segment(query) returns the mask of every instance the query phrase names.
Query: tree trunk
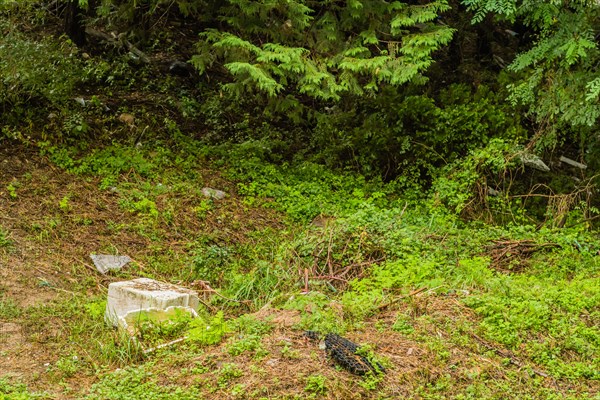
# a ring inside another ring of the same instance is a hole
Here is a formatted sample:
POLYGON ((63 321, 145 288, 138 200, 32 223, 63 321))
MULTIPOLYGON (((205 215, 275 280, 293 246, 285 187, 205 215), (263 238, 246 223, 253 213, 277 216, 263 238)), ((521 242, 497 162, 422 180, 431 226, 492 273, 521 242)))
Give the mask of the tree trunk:
POLYGON ((68 0, 67 6, 65 12, 65 32, 77 47, 83 46, 86 42, 84 19, 83 10, 80 8, 78 0, 68 0))

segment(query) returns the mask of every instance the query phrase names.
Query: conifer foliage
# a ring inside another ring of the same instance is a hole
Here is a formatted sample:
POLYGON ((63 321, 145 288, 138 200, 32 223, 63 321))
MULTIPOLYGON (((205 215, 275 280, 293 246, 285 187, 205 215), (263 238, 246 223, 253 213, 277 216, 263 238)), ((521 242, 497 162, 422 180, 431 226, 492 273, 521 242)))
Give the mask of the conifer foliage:
POLYGON ((441 13, 450 8, 445 0, 407 4, 399 1, 368 0, 334 1, 281 0, 230 0, 218 10, 221 29, 208 29, 204 31, 198 44, 198 54, 191 60, 201 74, 221 67, 232 77, 225 88, 239 94, 247 90, 261 92, 271 97, 281 95, 304 96, 324 100, 337 100, 346 94, 364 95, 375 92, 385 85, 397 86, 409 82, 424 81, 423 72, 432 64, 432 53, 449 43, 455 31, 439 19, 441 13))
MULTIPOLYGON (((522 22, 535 34, 533 44, 528 50, 521 53, 508 68, 519 74, 520 79, 510 85, 512 102, 527 105, 531 113, 546 132, 546 137, 552 139, 559 130, 594 126, 600 117, 600 73, 598 67, 600 56, 598 49, 598 28, 600 21, 600 3, 595 0, 528 0, 524 1, 512 0, 463 0, 463 4, 475 12, 473 21, 477 23, 482 21, 486 14, 492 14, 513 21, 517 20, 522 22)), ((548 142, 553 145, 553 139, 548 142)))

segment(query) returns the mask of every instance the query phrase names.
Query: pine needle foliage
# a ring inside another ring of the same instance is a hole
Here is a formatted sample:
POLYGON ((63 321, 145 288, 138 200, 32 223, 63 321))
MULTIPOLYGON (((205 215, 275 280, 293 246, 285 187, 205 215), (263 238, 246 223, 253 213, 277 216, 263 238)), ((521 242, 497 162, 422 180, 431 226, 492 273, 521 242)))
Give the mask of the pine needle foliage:
POLYGON ((225 85, 225 89, 240 95, 248 91, 262 93, 271 98, 292 94, 327 101, 335 101, 347 94, 359 95, 372 94, 384 86, 397 86, 410 82, 424 82, 422 74, 433 62, 432 54, 451 41, 454 30, 438 20, 439 15, 450 8, 446 0, 436 0, 426 3, 410 4, 398 1, 356 0, 344 2, 294 0, 230 0, 217 12, 222 25, 219 29, 208 29, 201 33, 196 55, 191 60, 202 75, 214 69, 222 69, 230 75, 231 81, 225 85))
POLYGON ((557 131, 564 130, 576 132, 586 132, 594 126, 600 117, 600 74, 597 67, 600 57, 597 40, 597 28, 600 21, 600 2, 589 0, 577 0, 573 1, 559 0, 544 1, 540 0, 462 0, 468 9, 474 13, 473 22, 478 24, 489 14, 512 21, 520 20, 537 35, 532 47, 518 55, 508 67, 510 71, 517 73, 520 78, 509 86, 511 92, 510 99, 513 104, 523 104, 528 106, 530 113, 538 123, 543 134, 542 146, 552 146, 556 144, 557 131))

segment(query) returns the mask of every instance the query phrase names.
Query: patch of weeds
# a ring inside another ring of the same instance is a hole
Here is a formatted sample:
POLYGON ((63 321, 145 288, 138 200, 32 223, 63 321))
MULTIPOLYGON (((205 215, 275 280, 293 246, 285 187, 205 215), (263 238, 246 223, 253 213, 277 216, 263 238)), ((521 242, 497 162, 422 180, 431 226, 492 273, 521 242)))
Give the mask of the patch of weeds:
POLYGON ((392 330, 405 334, 410 334, 414 332, 414 327, 412 322, 412 318, 407 315, 403 314, 398 314, 394 323, 392 327, 392 330))
POLYGON ((374 375, 378 376, 382 376, 385 372, 385 368, 390 366, 390 363, 386 360, 381 359, 380 357, 376 355, 372 346, 373 345, 365 344, 359 347, 355 353, 367 359, 372 366, 374 366, 375 370, 374 375))
POLYGON ((377 389, 379 385, 384 379, 384 375, 380 373, 375 373, 369 372, 362 378, 364 379, 357 381, 358 385, 364 389, 369 391, 373 391, 377 389))
POLYGON ((208 317, 201 315, 191 321, 188 326, 187 335, 189 341, 203 345, 212 345, 220 343, 225 335, 230 329, 228 325, 224 320, 223 312, 220 311, 212 317, 208 317))
POLYGON ((5 296, 0 294, 0 320, 12 320, 19 317, 23 313, 22 309, 11 299, 5 296))
MULTIPOLYGON (((250 259, 254 267, 249 270, 244 270, 236 269, 235 273, 229 274, 229 279, 227 279, 226 295, 237 300, 251 302, 254 306, 259 307, 280 295, 284 284, 289 281, 288 270, 279 263, 273 262, 273 260, 263 260, 264 254, 253 254, 250 259)), ((256 248, 255 252, 266 251, 262 248, 256 248)))
POLYGON ((326 377, 322 375, 312 375, 307 377, 305 386, 304 390, 309 393, 317 395, 322 395, 327 392, 326 377))
POLYGON ((258 319, 251 315, 243 315, 232 321, 231 321, 230 325, 232 330, 237 331, 244 334, 262 336, 271 332, 273 327, 269 322, 258 319))
POLYGON ((242 376, 243 372, 236 364, 232 363, 227 363, 222 366, 218 372, 218 380, 217 380, 219 387, 224 388, 228 386, 232 380, 236 379, 242 376))
POLYGON ((69 169, 73 172, 81 174, 88 174, 102 177, 100 188, 106 189, 117 184, 119 175, 125 173, 133 171, 144 178, 154 178, 161 162, 159 158, 146 157, 143 152, 136 148, 123 146, 114 145, 98 150, 94 150, 81 159, 76 162, 76 166, 69 169))
POLYGON ((340 316, 331 308, 332 299, 324 294, 316 292, 311 292, 305 295, 293 295, 283 306, 284 309, 293 310, 297 310, 301 312, 301 321, 298 328, 305 330, 312 330, 324 333, 343 333, 346 327, 342 320, 340 322, 340 316))
POLYGON ((252 334, 250 335, 245 335, 240 338, 237 338, 231 341, 227 347, 228 353, 233 356, 238 356, 246 352, 250 352, 253 353, 254 357, 259 359, 264 357, 268 355, 268 351, 262 346, 261 336, 252 334))
POLYGON ((207 366, 204 365, 200 362, 196 362, 194 367, 190 370, 191 373, 200 375, 209 372, 211 369, 207 366))
POLYGON ((5 400, 22 400, 45 399, 50 399, 55 397, 48 394, 42 393, 30 392, 25 384, 17 383, 12 383, 6 378, 0 376, 0 399, 5 400))
POLYGON ((598 278, 584 274, 573 277, 568 283, 558 283, 557 278, 523 274, 517 274, 508 276, 500 276, 487 283, 491 290, 468 297, 463 301, 482 316, 481 329, 490 339, 501 343, 520 352, 539 365, 543 365, 547 372, 559 377, 599 379, 598 363, 590 360, 597 360, 600 353, 600 333, 590 322, 592 317, 597 319, 597 310, 600 303, 600 287, 598 278))
POLYGON ((0 227, 0 248, 8 248, 13 246, 13 242, 10 238, 10 233, 5 230, 4 228, 0 227))
POLYGON ((14 200, 17 199, 18 195, 17 192, 17 188, 21 185, 16 181, 8 184, 6 188, 10 198, 14 200))
POLYGON ((444 278, 439 275, 438 271, 441 261, 434 256, 425 259, 418 255, 410 254, 399 260, 389 261, 373 267, 370 272, 370 276, 364 279, 353 281, 351 285, 351 291, 346 292, 343 296, 344 304, 355 305, 352 309, 362 316, 368 315, 373 312, 375 307, 382 302, 385 291, 398 290, 407 287, 434 287, 444 283, 444 278))
POLYGON ((232 339, 227 348, 230 355, 237 356, 250 351, 256 358, 261 358, 267 355, 268 351, 263 348, 262 343, 262 337, 273 329, 272 325, 265 321, 262 321, 250 315, 243 315, 230 323, 231 329, 238 334, 232 339))
POLYGON ((294 220, 307 222, 321 214, 334 215, 351 213, 365 203, 386 204, 385 186, 375 180, 370 184, 361 175, 346 173, 336 173, 321 165, 309 162, 280 165, 273 164, 266 160, 273 152, 269 151, 271 144, 265 141, 249 141, 238 145, 227 145, 208 149, 212 154, 226 158, 232 167, 228 171, 230 178, 241 182, 238 186, 239 193, 243 195, 248 205, 261 204, 283 211, 294 220), (273 202, 264 202, 265 198, 273 199, 273 202))
POLYGON ((117 365, 124 366, 138 362, 144 358, 143 348, 138 340, 127 332, 121 329, 113 331, 111 335, 105 336, 98 340, 97 343, 98 349, 93 349, 99 353, 99 361, 107 363, 116 363, 117 365))
POLYGON ((290 342, 284 341, 282 344, 281 354, 282 358, 287 359, 298 359, 300 358, 300 354, 299 350, 295 349, 292 348, 290 342))
POLYGON ((196 388, 192 387, 183 388, 178 386, 170 385, 163 385, 159 384, 157 379, 151 373, 146 370, 146 366, 130 367, 105 375, 98 383, 94 384, 85 399, 90 400, 127 400, 131 399, 164 400, 174 399, 183 400, 195 400, 202 397, 196 388))
POLYGON ((104 316, 106 309, 107 301, 105 300, 97 300, 99 301, 95 301, 87 303, 84 306, 87 311, 92 318, 99 320, 104 317, 104 316))
POLYGON ((212 284, 219 285, 224 281, 224 274, 230 272, 233 254, 232 249, 227 246, 221 246, 212 244, 214 245, 200 246, 194 249, 193 252, 192 267, 197 277, 200 279, 211 282, 212 284))
POLYGON ((246 385, 242 384, 238 384, 234 385, 230 392, 232 396, 233 396, 236 398, 243 398, 246 392, 246 385))
POLYGON ((59 207, 62 212, 65 213, 69 212, 71 208, 70 203, 70 195, 65 195, 59 202, 59 207))
POLYGON ((211 211, 212 211, 214 207, 214 203, 213 201, 209 199, 210 200, 201 200, 199 204, 193 208, 193 210, 199 220, 204 220, 210 212, 211 211))
POLYGON ((95 367, 104 363, 115 363, 121 366, 137 362, 143 358, 143 350, 138 340, 122 330, 114 330, 105 323, 102 304, 104 299, 89 298, 81 296, 72 296, 61 301, 52 302, 33 307, 27 309, 27 319, 25 323, 28 329, 33 332, 32 337, 46 340, 47 331, 53 329, 55 320, 62 320, 60 332, 50 339, 67 354, 86 354, 85 360, 80 363, 82 367, 88 367, 88 363, 95 367))
POLYGON ((134 214, 150 217, 156 219, 160 214, 158 210, 156 202, 148 198, 143 194, 139 192, 132 192, 128 197, 120 200, 119 205, 124 209, 134 214))
POLYGON ((75 224, 82 226, 90 226, 94 224, 94 222, 91 218, 83 217, 83 218, 79 216, 74 216, 73 219, 72 219, 75 224))
POLYGON ((430 353, 435 355, 436 361, 441 365, 446 365, 451 355, 450 351, 445 343, 440 338, 436 336, 425 335, 420 338, 423 342, 424 341, 430 353))
POLYGON ((49 367, 48 372, 50 373, 58 379, 67 378, 74 376, 80 369, 80 362, 78 356, 66 356, 58 359, 55 364, 49 367))
POLYGON ((167 317, 161 313, 154 313, 151 311, 143 311, 138 314, 134 323, 137 331, 137 335, 142 341, 151 343, 181 337, 188 328, 193 320, 193 317, 186 311, 179 309, 172 309, 167 317))

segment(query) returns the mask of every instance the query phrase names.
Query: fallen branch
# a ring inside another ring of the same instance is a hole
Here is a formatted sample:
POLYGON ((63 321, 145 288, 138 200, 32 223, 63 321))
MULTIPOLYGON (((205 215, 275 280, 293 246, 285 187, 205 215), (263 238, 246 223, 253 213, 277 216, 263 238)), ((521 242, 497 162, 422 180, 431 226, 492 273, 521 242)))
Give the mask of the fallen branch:
POLYGON ((425 291, 429 289, 426 287, 422 287, 408 294, 394 299, 388 302, 377 307, 377 311, 381 311, 385 309, 391 305, 396 303, 404 299, 408 298, 425 291))
POLYGON ((143 63, 147 64, 151 63, 149 57, 143 52, 133 45, 132 43, 125 39, 123 33, 117 36, 108 34, 88 27, 86 30, 86 34, 99 40, 104 41, 116 47, 123 48, 130 52, 139 58, 143 63))
MULTIPOLYGON (((508 266, 515 261, 517 261, 521 264, 523 264, 536 252, 544 248, 559 247, 561 246, 556 243, 545 243, 539 244, 534 241, 529 239, 523 240, 496 240, 493 244, 486 246, 487 252, 489 253, 491 260, 491 265, 498 269, 503 270, 508 266)), ((516 272, 516 270, 512 270, 512 272, 516 272)))

